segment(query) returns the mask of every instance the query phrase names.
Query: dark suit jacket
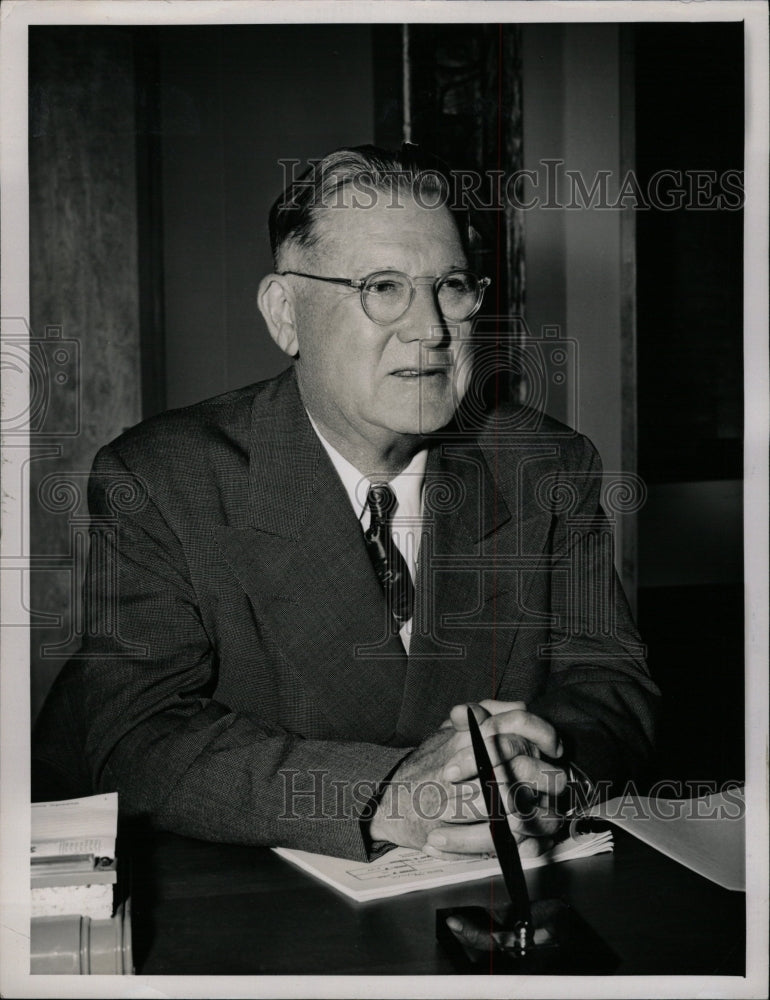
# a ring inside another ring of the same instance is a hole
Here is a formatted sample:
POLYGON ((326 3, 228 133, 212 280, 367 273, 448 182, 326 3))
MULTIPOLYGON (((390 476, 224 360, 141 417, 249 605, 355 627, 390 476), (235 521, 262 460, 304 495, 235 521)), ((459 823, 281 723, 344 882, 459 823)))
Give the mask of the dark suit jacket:
POLYGON ((385 603, 348 498, 304 411, 291 370, 275 379, 146 421, 101 450, 95 461, 89 493, 93 530, 87 593, 91 635, 60 675, 41 714, 35 733, 36 762, 62 767, 62 744, 69 739, 95 790, 119 789, 123 813, 147 817, 155 826, 206 839, 299 847, 364 858, 368 843, 359 817, 375 790, 411 748, 439 726, 455 703, 486 698, 521 699, 556 726, 572 759, 596 779, 628 777, 651 751, 653 704, 657 694, 641 658, 641 646, 614 572, 606 523, 599 509, 600 469, 595 451, 585 438, 529 411, 506 409, 471 432, 461 424, 432 443, 425 480, 425 508, 415 627, 409 658, 390 628, 385 603))

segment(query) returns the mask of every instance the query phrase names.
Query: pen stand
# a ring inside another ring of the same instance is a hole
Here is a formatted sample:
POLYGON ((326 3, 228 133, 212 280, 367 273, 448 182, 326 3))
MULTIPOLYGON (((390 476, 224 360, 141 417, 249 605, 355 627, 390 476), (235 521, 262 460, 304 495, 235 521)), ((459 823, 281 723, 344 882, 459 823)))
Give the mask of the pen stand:
POLYGON ((519 925, 512 925, 509 916, 510 906, 494 912, 478 906, 439 909, 436 914, 437 939, 450 956, 457 971, 474 974, 608 974, 618 966, 618 957, 569 905, 559 899, 547 899, 531 903, 532 922, 525 937, 519 925), (450 916, 462 923, 462 931, 455 932, 446 922, 450 916))

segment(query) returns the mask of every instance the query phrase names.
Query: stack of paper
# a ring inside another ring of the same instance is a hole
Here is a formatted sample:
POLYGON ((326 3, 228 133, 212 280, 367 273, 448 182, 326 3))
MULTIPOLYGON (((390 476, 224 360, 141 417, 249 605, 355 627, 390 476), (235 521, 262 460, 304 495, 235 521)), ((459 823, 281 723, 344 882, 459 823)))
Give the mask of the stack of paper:
MULTIPOLYGON (((497 859, 493 855, 473 856, 467 860, 449 861, 437 859, 415 849, 397 848, 371 863, 361 863, 304 851, 275 848, 277 854, 353 899, 360 901, 382 898, 434 887, 449 885, 500 875, 501 871, 497 859)), ((545 854, 534 858, 522 858, 523 869, 530 869, 551 863, 571 860, 613 850, 612 831, 580 833, 576 831, 545 854)))
POLYGON ((76 915, 108 920, 114 913, 117 876, 115 850, 117 830, 117 792, 78 799, 32 804, 30 868, 31 872, 31 917, 76 915))

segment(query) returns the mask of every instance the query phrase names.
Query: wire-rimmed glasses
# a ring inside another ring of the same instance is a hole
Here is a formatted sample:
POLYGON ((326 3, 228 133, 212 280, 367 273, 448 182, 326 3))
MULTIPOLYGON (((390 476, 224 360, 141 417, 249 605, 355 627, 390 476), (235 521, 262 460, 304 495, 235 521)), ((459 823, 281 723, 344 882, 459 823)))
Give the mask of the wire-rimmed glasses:
POLYGON ((387 270, 374 272, 362 278, 352 279, 324 276, 289 270, 277 273, 281 275, 291 275, 348 286, 359 290, 362 308, 368 317, 377 325, 387 325, 400 319, 411 307, 417 284, 430 284, 439 309, 444 319, 454 322, 463 322, 471 318, 480 308, 485 290, 491 282, 491 278, 478 276, 470 270, 454 269, 436 277, 413 277, 399 271, 387 270))

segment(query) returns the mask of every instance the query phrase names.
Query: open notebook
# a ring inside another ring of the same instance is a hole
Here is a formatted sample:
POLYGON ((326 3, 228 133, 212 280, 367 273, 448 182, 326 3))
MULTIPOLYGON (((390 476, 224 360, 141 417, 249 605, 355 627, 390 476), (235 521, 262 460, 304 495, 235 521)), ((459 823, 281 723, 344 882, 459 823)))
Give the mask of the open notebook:
MULTIPOLYGON (((298 850, 275 848, 277 854, 357 901, 377 899, 424 889, 459 883, 502 874, 495 856, 474 856, 468 860, 448 861, 436 859, 418 850, 406 848, 396 848, 373 862, 363 863, 298 850)), ((521 858, 524 870, 555 862, 565 861, 613 850, 611 831, 578 833, 573 826, 573 832, 550 851, 536 858, 521 858)))

